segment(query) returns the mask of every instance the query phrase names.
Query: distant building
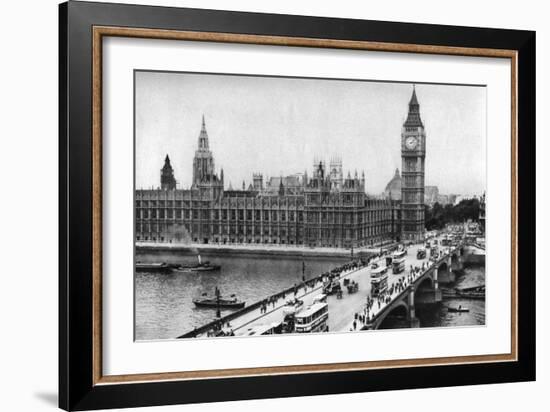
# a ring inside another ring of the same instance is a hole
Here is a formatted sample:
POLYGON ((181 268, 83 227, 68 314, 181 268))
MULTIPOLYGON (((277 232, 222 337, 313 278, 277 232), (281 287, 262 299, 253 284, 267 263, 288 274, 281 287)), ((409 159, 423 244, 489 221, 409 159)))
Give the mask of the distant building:
POLYGON ((439 190, 437 186, 425 186, 424 197, 424 202, 426 205, 433 206, 437 201, 438 203, 439 194, 439 190))
POLYGON ((452 203, 450 198, 450 202, 454 205, 456 205, 458 204, 462 201, 464 200, 468 200, 476 198, 476 196, 468 195, 462 195, 458 194, 460 195, 453 195, 454 199, 453 197, 452 203))
POLYGON ((445 195, 439 194, 437 198, 437 203, 438 203, 443 206, 450 204, 449 197, 449 195, 445 195))
POLYGON ((394 200, 401 200, 402 192, 401 194, 402 184, 402 179, 399 172, 399 168, 396 168, 395 173, 393 177, 386 186, 384 193, 384 197, 394 200))

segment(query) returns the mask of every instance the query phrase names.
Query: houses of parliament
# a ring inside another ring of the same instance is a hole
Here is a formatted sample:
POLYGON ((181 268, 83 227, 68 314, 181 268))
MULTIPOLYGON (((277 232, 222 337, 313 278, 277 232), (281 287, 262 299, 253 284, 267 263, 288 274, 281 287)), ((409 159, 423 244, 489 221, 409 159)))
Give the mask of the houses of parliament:
POLYGON ((401 132, 402 179, 400 200, 391 196, 374 198, 366 194, 364 172, 344 175, 342 159, 334 157, 327 164, 322 160, 315 160, 311 171, 289 176, 273 177, 265 181, 261 173, 253 174, 250 185, 239 190, 225 189, 223 168, 219 173, 215 170, 214 156, 209 146, 209 138, 203 116, 193 163, 192 186, 188 189, 177 188, 174 170, 167 154, 160 172, 160 186, 156 189, 139 189, 135 191, 136 242, 182 242, 228 244, 272 244, 320 247, 357 248, 376 245, 393 240, 421 240, 424 234, 424 182, 425 134, 416 93, 413 87, 406 120, 401 132))

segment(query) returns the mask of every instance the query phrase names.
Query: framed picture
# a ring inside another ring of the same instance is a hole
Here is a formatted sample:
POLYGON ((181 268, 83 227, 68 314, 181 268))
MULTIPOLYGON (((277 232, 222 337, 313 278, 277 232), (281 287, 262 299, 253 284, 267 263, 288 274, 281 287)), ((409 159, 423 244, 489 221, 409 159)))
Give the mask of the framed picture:
POLYGON ((74 410, 310 395, 535 380, 535 188, 535 32, 81 2, 60 4, 60 383, 60 408, 74 410))

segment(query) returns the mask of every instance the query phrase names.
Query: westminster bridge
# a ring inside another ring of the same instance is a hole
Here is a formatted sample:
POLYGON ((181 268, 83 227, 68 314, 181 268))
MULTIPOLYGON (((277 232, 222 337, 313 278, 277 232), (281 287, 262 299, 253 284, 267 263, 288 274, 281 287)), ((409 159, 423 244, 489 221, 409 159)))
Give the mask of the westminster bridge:
MULTIPOLYGON (((359 292, 350 293, 344 288, 342 299, 334 295, 328 297, 329 318, 328 323, 330 332, 356 330, 365 330, 383 328, 385 320, 394 316, 406 319, 410 327, 420 326, 414 312, 417 303, 439 302, 442 298, 440 284, 455 282, 455 271, 463 268, 465 242, 452 247, 439 246, 437 257, 429 259, 429 252, 427 258, 417 259, 417 251, 424 245, 412 245, 408 247, 405 259, 405 271, 395 275, 388 269, 388 289, 382 300, 375 299, 370 307, 366 304, 371 297, 371 264, 379 260, 381 265, 390 252, 379 252, 372 256, 366 265, 356 264, 345 264, 338 275, 342 284, 346 278, 359 284, 359 292)), ((319 276, 275 294, 195 329, 184 333, 180 338, 213 336, 221 329, 236 335, 245 335, 258 326, 280 323, 284 317, 284 307, 289 299, 297 298, 304 302, 304 307, 311 305, 315 297, 322 292, 324 275, 319 276)))

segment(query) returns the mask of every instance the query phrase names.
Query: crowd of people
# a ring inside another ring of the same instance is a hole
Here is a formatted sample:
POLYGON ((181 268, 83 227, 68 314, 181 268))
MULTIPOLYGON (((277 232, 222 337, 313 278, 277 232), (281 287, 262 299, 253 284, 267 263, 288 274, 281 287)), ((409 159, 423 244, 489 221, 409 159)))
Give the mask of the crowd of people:
POLYGON ((338 279, 347 272, 358 269, 368 264, 372 259, 372 257, 368 259, 361 258, 344 264, 334 268, 320 275, 307 280, 303 274, 301 283, 295 283, 292 288, 266 298, 260 302, 260 313, 263 314, 267 313, 269 308, 275 309, 280 299, 286 300, 290 297, 289 301, 294 301, 301 292, 304 294, 322 285, 328 281, 332 281, 334 279, 338 279))
MULTIPOLYGON (((359 327, 363 327, 370 324, 375 315, 386 305, 392 302, 395 297, 403 292, 421 275, 435 263, 432 261, 423 261, 421 265, 417 266, 410 265, 409 270, 405 273, 387 289, 375 296, 368 296, 364 305, 363 311, 359 313, 355 313, 354 319, 351 330, 355 330, 359 327)), ((448 253, 448 249, 445 251, 439 250, 436 256, 434 255, 437 259, 448 253)), ((385 253, 380 253, 378 258, 384 257, 385 253)))

